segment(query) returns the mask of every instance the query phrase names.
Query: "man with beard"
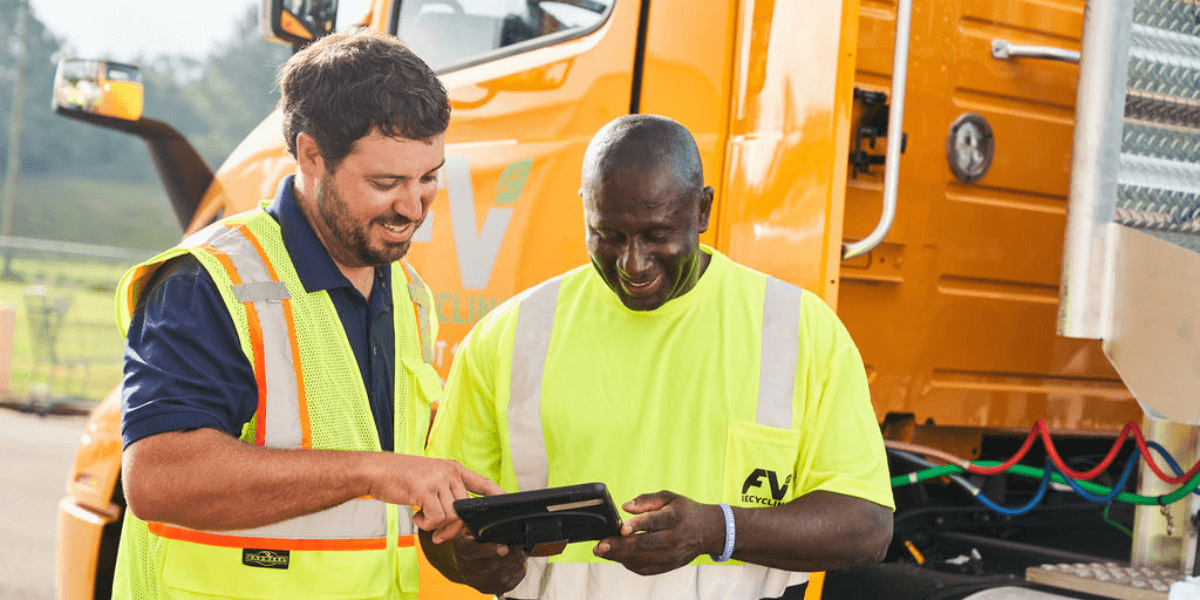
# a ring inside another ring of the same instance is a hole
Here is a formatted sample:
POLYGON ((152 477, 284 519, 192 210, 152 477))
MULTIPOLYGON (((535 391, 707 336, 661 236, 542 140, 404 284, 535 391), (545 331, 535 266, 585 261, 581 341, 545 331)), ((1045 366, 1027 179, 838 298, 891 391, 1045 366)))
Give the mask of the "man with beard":
POLYGON ((714 191, 704 184, 699 152, 690 133, 672 119, 632 114, 608 123, 592 140, 584 156, 581 191, 589 264, 528 290, 493 310, 475 326, 456 354, 427 455, 454 459, 514 491, 603 481, 626 517, 620 534, 592 544, 572 544, 559 556, 528 558, 524 548, 479 543, 465 531, 446 544, 421 534, 427 556, 447 577, 510 598, 554 600, 748 600, 803 597, 809 573, 882 558, 891 537, 893 504, 883 443, 871 405, 863 362, 847 331, 820 297, 738 264, 698 240, 708 226, 714 191))
POLYGON ((127 503, 113 597, 141 599, 193 595, 252 598, 415 598, 417 587, 416 527, 439 539, 453 537, 462 526, 451 511, 453 499, 501 491, 495 484, 452 461, 421 457, 432 401, 440 393, 440 381, 429 362, 438 319, 429 314, 429 291, 412 268, 400 262, 435 195, 450 110, 446 92, 431 70, 396 39, 366 31, 327 37, 293 56, 280 70, 284 138, 299 170, 281 183, 274 201, 214 224, 125 275, 118 293, 119 314, 127 331, 122 430, 125 447, 122 476, 127 503))

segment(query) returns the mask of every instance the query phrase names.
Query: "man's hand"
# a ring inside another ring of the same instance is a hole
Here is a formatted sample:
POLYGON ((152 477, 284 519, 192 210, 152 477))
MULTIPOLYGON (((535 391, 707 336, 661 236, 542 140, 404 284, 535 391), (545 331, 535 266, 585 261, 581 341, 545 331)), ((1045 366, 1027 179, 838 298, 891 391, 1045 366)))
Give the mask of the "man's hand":
POLYGON ((433 542, 439 543, 455 537, 464 526, 453 511, 452 501, 468 497, 468 492, 485 495, 504 494, 503 489, 490 480, 467 469, 456 461, 395 454, 375 454, 367 470, 370 478, 369 496, 389 503, 421 507, 412 520, 418 528, 433 532, 433 542))
POLYGON ((719 552, 724 543, 724 518, 718 506, 701 504, 669 491, 641 495, 623 505, 625 511, 635 515, 622 525, 621 536, 606 538, 600 541, 592 551, 596 556, 621 563, 628 569, 641 575, 651 575, 667 572, 689 563, 702 553, 719 552))
POLYGON ((514 589, 525 577, 527 556, 523 548, 496 544, 481 543, 468 532, 464 530, 453 539, 453 550, 456 567, 464 583, 485 594, 499 595, 514 589))

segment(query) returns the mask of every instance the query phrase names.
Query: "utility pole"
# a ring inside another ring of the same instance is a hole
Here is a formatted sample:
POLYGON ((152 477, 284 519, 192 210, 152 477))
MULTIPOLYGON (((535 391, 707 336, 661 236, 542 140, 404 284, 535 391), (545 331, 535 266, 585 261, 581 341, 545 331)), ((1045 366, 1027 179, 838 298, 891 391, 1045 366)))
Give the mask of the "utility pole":
MULTIPOLYGON (((17 79, 13 94, 12 112, 10 122, 7 158, 7 169, 0 204, 2 211, 0 215, 0 235, 11 236, 12 232, 16 188, 20 165, 20 151, 24 112, 24 101, 26 93, 26 70, 28 59, 28 0, 19 0, 16 26, 20 31, 19 51, 20 55, 17 68, 17 79)), ((0 274, 1 279, 12 279, 16 277, 11 268, 13 252, 9 247, 5 252, 3 270, 0 274)))

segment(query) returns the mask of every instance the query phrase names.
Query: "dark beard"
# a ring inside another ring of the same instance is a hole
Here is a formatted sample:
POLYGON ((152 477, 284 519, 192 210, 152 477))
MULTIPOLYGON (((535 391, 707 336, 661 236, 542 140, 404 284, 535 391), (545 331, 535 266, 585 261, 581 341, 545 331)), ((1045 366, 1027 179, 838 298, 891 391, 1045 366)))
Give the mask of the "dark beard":
POLYGON ((333 243, 338 243, 361 264, 374 267, 386 266, 404 257, 409 249, 411 240, 399 243, 384 243, 383 248, 373 248, 369 241, 367 231, 372 225, 389 225, 401 227, 409 223, 409 219, 396 215, 392 218, 376 217, 365 228, 349 217, 349 209, 347 204, 337 191, 332 178, 326 173, 321 180, 316 199, 318 213, 324 224, 328 234, 334 237, 333 243))

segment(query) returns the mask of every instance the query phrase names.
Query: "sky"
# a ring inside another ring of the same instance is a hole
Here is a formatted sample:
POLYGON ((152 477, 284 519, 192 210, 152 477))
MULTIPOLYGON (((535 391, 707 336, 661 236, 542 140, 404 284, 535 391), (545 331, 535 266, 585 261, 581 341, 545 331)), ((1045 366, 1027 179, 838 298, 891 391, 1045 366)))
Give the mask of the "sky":
POLYGON ((163 54, 183 55, 202 58, 233 33, 235 23, 251 5, 258 6, 258 0, 29 0, 35 14, 52 31, 67 42, 77 56, 129 61, 141 56, 150 57, 163 54))

